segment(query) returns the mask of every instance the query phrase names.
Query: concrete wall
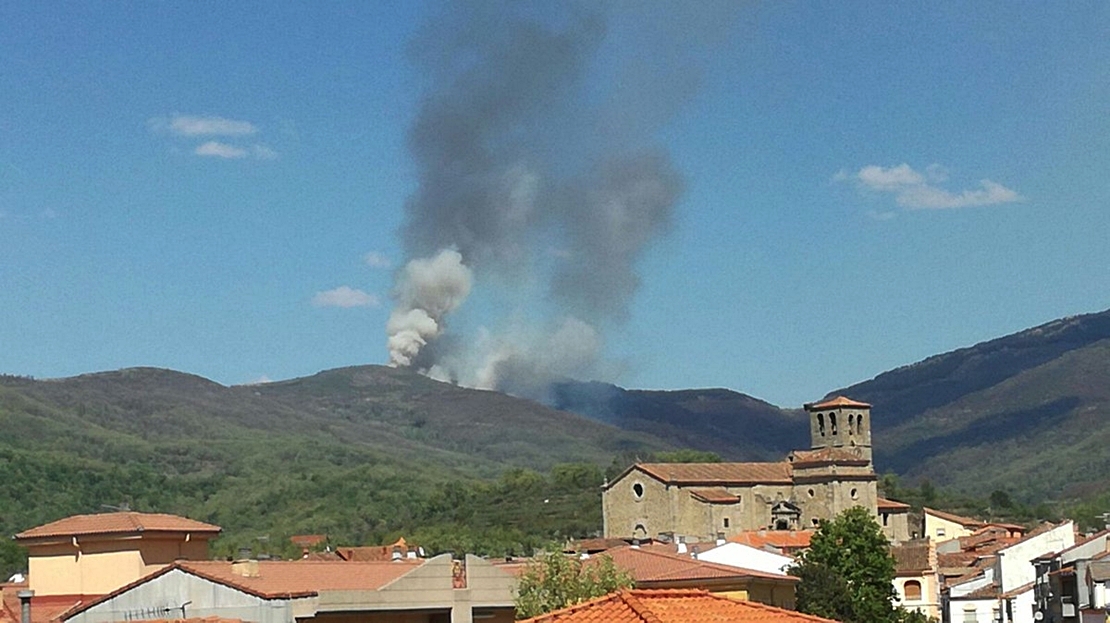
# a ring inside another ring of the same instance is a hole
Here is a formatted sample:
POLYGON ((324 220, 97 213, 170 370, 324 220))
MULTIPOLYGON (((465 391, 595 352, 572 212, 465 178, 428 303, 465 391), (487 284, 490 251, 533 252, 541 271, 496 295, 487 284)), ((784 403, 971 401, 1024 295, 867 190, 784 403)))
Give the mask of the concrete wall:
POLYGON ((996 566, 1003 593, 1010 591, 1035 580, 1035 569, 1031 562, 1034 558, 1048 553, 1057 552, 1072 546, 1075 542, 1074 524, 1070 521, 1043 533, 1029 538, 999 551, 996 566))
POLYGON ((302 602, 306 600, 265 600, 184 572, 177 568, 92 607, 67 619, 63 623, 108 623, 120 621, 206 617, 213 616, 239 619, 256 623, 294 623, 295 602, 302 602))

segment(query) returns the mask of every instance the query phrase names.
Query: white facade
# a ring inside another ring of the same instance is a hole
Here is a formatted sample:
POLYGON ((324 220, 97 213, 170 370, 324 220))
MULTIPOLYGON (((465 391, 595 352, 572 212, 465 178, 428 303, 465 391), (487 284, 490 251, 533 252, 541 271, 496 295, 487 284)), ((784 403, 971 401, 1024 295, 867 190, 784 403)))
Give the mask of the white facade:
POLYGON ((1008 547, 998 551, 995 565, 997 577, 1001 580, 1001 592, 1007 593, 1035 581, 1036 577, 1035 569, 1031 562, 1035 558, 1072 547, 1075 543, 1075 528, 1073 522, 1068 521, 1047 531, 1024 539, 1008 547))
POLYGON ((703 561, 727 565, 735 567, 769 573, 786 575, 786 569, 796 563, 793 558, 738 543, 727 543, 698 554, 697 559, 703 561))

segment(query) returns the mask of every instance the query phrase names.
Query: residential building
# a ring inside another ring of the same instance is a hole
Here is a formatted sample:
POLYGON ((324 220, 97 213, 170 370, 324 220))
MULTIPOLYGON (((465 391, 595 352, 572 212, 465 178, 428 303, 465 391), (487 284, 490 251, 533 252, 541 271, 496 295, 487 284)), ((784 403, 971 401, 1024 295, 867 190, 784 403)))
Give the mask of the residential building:
POLYGON ((471 555, 456 561, 448 554, 426 559, 363 562, 341 561, 183 561, 174 563, 106 595, 82 604, 63 616, 60 623, 111 623, 137 620, 217 617, 257 623, 371 623, 387 621, 405 623, 467 623, 477 618, 494 622, 511 623, 514 613, 513 578, 482 559, 471 555))
POLYGON ((898 603, 904 609, 918 611, 932 619, 940 619, 940 592, 937 556, 935 544, 931 539, 915 539, 892 547, 891 552, 895 560, 895 571, 894 586, 898 603))
MULTIPOLYGON (((793 451, 784 461, 764 463, 695 463, 691 464, 639 463, 630 467, 603 488, 604 536, 612 538, 647 538, 662 535, 683 535, 690 542, 727 538, 746 531, 765 529, 784 531, 810 529, 852 507, 863 506, 880 519, 876 476, 872 464, 870 405, 843 397, 805 405, 810 421, 811 449, 793 451)), ((909 534, 907 513, 888 503, 884 533, 892 540, 904 540, 909 534)))
POLYGON ((1036 576, 1035 587, 1036 612, 1041 614, 1041 623, 1079 623, 1082 610, 1096 608, 1093 586, 1088 580, 1090 568, 1102 560, 1110 559, 1110 530, 1105 530, 1083 539, 1071 547, 1039 557, 1034 562, 1036 576))

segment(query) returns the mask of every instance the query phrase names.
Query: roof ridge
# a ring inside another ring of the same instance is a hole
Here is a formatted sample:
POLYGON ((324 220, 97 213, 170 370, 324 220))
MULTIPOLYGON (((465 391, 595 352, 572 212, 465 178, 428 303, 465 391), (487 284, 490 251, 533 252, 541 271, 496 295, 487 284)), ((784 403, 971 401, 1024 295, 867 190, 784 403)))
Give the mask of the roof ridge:
POLYGON ((622 590, 617 594, 618 598, 624 602, 644 623, 662 623, 658 616, 649 608, 644 604, 640 600, 637 596, 626 590, 622 590))

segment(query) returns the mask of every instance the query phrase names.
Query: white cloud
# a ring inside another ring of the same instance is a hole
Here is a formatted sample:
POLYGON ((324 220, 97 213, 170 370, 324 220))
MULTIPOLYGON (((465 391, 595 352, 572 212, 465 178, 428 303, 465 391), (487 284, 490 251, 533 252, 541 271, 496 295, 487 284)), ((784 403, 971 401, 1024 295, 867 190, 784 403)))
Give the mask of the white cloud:
POLYGON ((313 305, 319 307, 338 307, 342 308, 365 307, 376 307, 381 304, 377 297, 357 289, 353 289, 348 286, 341 286, 331 290, 317 292, 311 301, 313 305))
POLYGON ((217 157, 227 159, 245 158, 249 153, 244 149, 228 144, 215 141, 209 141, 198 146, 194 151, 195 155, 204 156, 217 157))
POLYGON ((256 159, 270 160, 278 158, 279 154, 271 148, 265 145, 259 144, 255 144, 252 148, 252 154, 256 159))
POLYGON ((236 120, 215 116, 204 117, 183 115, 175 115, 168 120, 168 130, 172 133, 179 136, 240 136, 258 133, 258 128, 248 121, 236 120))
POLYGON ((363 258, 365 263, 369 266, 375 268, 383 269, 391 267, 392 264, 390 259, 385 254, 376 251, 372 251, 365 254, 363 258))
POLYGON ((856 180, 862 188, 876 192, 892 194, 899 206, 909 209, 947 209, 1002 204, 1022 201, 1023 197, 1015 191, 988 179, 980 180, 980 189, 971 189, 954 193, 936 185, 947 180, 948 172, 944 167, 934 164, 927 167, 924 175, 904 163, 893 167, 885 167, 874 165, 865 166, 853 175, 842 170, 833 177, 834 181, 856 180))

